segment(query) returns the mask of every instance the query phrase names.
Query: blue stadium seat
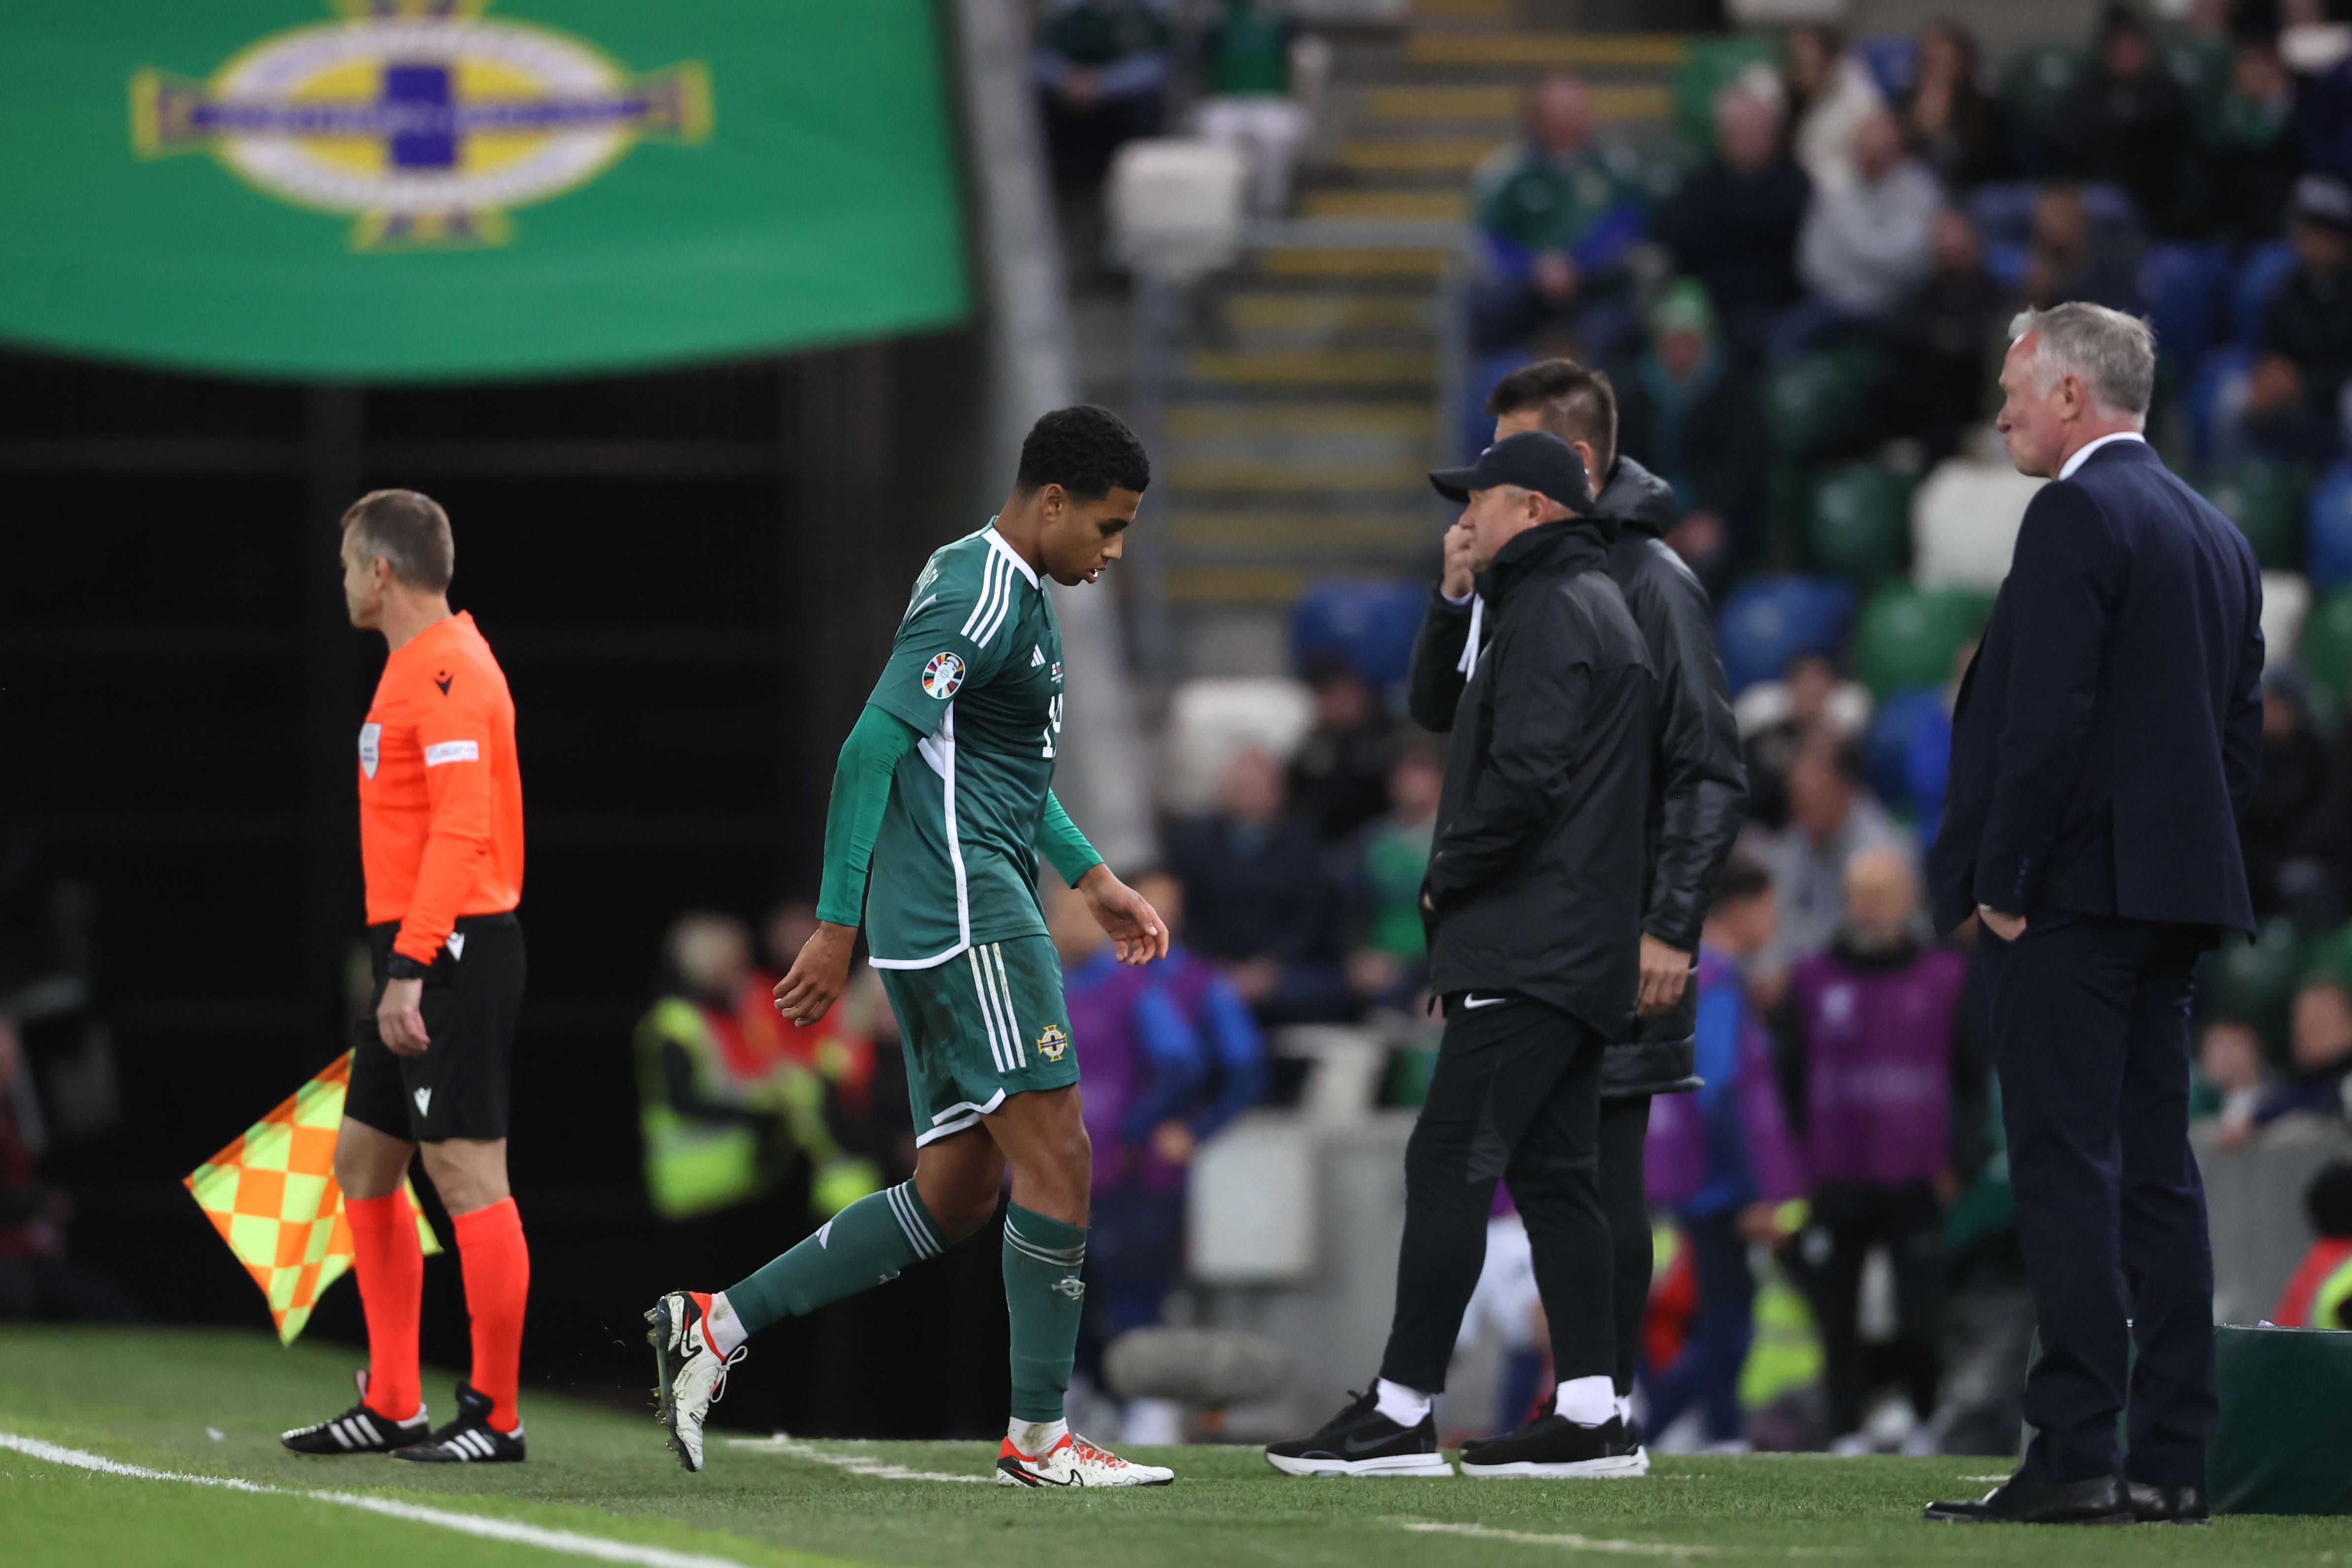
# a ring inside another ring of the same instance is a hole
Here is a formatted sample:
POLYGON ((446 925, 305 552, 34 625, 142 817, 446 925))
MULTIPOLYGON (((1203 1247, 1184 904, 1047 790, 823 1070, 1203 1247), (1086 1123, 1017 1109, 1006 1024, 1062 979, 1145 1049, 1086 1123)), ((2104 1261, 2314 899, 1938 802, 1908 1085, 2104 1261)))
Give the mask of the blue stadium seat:
POLYGON ((1913 753, 1920 726, 1945 722, 1942 690, 1931 687, 1909 689, 1895 693, 1876 706, 1864 737, 1864 757, 1871 787, 1889 807, 1916 811, 1924 803, 1913 799, 1910 776, 1913 753))
POLYGON ((2234 342, 2250 348, 2259 334, 2272 298, 2296 265, 2294 251, 2287 241, 2271 241, 2253 248, 2239 268, 2231 290, 2231 329, 2234 342))
POLYGON ((1718 617, 1720 653, 1734 694, 1765 680, 1777 678, 1797 654, 1811 653, 1836 654, 1854 609, 1854 590, 1836 580, 1790 575, 1753 578, 1727 599, 1718 617))
POLYGON ((1412 643, 1422 620, 1428 591, 1426 586, 1381 579, 1328 579, 1310 584, 1292 608, 1291 624, 1294 667, 1302 672, 1318 654, 1339 653, 1374 689, 1384 691, 1402 684, 1408 674, 1412 643))
POLYGON ((1875 35, 1857 40, 1853 48, 1861 58, 1882 99, 1888 103, 1899 103, 1908 99, 1916 85, 1918 48, 1916 40, 1902 35, 1875 35))
POLYGON ((1464 405, 1457 413, 1458 454, 1445 457, 1444 463, 1470 463, 1491 443, 1495 417, 1485 412, 1485 402, 1496 385, 1506 376, 1530 362, 1533 357, 1525 348, 1515 347, 1496 352, 1475 363, 1465 380, 1464 405))
POLYGON ((2205 356, 2187 391, 2184 405, 2189 429, 2192 460, 2200 471, 2215 465, 2223 424, 2231 413, 2224 402, 2234 397, 2252 362, 2250 350, 2231 343, 2210 350, 2205 356))
POLYGON ((2314 489, 2307 504, 2305 518, 2305 573, 2315 593, 2325 594, 2352 580, 2352 460, 2331 466, 2314 489))
POLYGON ((2196 367, 2215 339, 2219 308, 2231 273, 2227 249, 2220 245, 2158 244, 2146 252, 2139 274, 2139 289, 2147 300, 2160 350, 2186 366, 2196 367))

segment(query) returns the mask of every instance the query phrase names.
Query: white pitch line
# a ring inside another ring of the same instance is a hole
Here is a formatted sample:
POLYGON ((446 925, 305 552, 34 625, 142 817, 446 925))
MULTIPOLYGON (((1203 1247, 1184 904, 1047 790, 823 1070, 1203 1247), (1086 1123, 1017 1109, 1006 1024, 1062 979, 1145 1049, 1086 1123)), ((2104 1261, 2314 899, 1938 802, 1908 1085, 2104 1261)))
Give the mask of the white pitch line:
POLYGON ((1852 1558, 1864 1555, 1862 1548, 1734 1547, 1595 1538, 1571 1533, 1539 1533, 1465 1523, 1407 1521, 1398 1521, 1401 1529, 1421 1534, 1441 1534, 1602 1553, 1682 1559, 1735 1556, 1852 1558))
POLYGON ((869 1456, 831 1453, 780 1432, 767 1438, 730 1437, 726 1440, 736 1448, 802 1458, 831 1466, 866 1478, 950 1483, 992 1484, 995 1476, 916 1470, 869 1456))
POLYGON ((98 1455, 0 1430, 0 1449, 12 1449, 37 1459, 121 1478, 169 1481, 257 1494, 284 1496, 347 1507, 477 1536, 600 1561, 633 1564, 637 1568, 749 1568, 738 1560, 614 1541, 498 1517, 452 1511, 382 1497, 334 1491, 285 1489, 239 1479, 162 1470, 115 1461, 98 1455))

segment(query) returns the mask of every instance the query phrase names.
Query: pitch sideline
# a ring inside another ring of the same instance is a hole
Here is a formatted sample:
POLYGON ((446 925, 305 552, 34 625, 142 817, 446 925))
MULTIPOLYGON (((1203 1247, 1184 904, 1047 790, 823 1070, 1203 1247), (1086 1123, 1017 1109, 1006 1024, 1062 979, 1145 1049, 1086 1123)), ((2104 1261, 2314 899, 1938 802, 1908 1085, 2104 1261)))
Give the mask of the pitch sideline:
POLYGON ((121 1478, 175 1482, 247 1493, 305 1499, 514 1544, 532 1546, 564 1554, 644 1568, 753 1568, 735 1559, 620 1542, 490 1516, 447 1511, 384 1497, 329 1490, 288 1489, 236 1478, 155 1469, 0 1430, 0 1450, 13 1450, 42 1461, 121 1478))

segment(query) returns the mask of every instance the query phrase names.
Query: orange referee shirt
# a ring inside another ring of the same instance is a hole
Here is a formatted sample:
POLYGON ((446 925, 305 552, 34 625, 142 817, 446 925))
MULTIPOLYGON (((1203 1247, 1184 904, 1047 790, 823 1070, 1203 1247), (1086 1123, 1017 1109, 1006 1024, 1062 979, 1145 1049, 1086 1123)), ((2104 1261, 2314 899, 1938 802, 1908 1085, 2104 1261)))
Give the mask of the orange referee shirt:
POLYGON ((367 923, 401 923, 393 950, 429 966, 461 916, 510 912, 520 903, 523 867, 523 817, 515 739, 515 712, 505 677, 468 612, 461 612, 427 628, 389 656, 360 735, 358 787, 367 923))

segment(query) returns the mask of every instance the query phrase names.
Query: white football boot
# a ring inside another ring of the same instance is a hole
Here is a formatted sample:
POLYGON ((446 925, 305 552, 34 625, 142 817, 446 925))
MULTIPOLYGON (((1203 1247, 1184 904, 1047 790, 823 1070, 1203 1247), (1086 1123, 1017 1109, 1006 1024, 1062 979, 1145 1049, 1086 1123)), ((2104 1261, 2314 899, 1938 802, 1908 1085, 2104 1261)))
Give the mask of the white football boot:
POLYGON ((1176 1475, 1170 1469, 1130 1463, 1096 1446, 1074 1433, 1064 1435, 1045 1455, 1034 1458, 1021 1453, 1008 1437, 1001 1446, 995 1478, 999 1484, 1037 1487, 1123 1487, 1171 1485, 1176 1475))
POLYGON ((731 1354, 722 1356, 708 1343, 705 1327, 711 1297, 705 1292, 666 1293, 645 1316, 649 1325, 647 1337, 656 1354, 656 1417, 668 1435, 668 1442, 688 1471, 699 1472, 704 1458, 704 1425, 709 1409, 722 1396, 730 1368, 746 1357, 748 1345, 738 1345, 731 1354))

